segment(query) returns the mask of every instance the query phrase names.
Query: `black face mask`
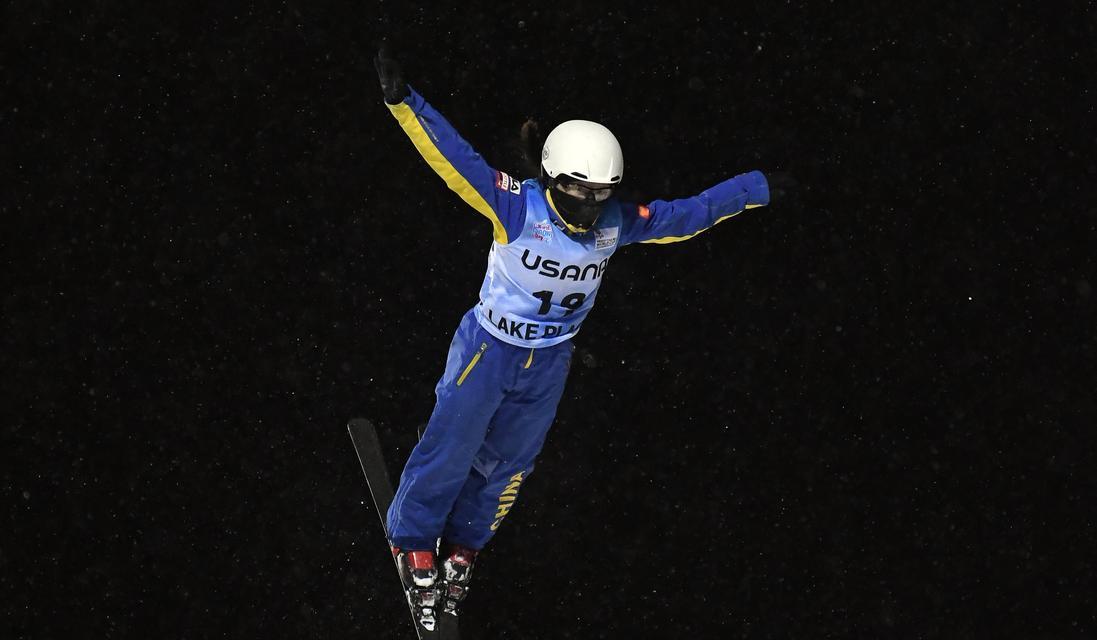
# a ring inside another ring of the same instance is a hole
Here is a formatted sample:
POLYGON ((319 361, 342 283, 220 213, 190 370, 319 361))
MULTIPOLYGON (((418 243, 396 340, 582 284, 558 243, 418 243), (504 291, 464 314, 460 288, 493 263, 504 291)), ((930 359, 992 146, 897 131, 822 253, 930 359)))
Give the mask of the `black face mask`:
POLYGON ((577 197, 563 192, 558 189, 551 189, 551 195, 552 201, 566 223, 585 231, 593 227, 604 208, 605 202, 598 202, 591 196, 584 198, 577 197))

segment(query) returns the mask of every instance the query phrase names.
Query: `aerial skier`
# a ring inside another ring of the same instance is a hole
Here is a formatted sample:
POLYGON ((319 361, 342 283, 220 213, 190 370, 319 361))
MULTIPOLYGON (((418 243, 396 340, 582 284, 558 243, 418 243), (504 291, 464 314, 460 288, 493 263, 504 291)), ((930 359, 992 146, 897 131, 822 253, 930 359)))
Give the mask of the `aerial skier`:
POLYGON ((621 146, 608 128, 591 121, 573 120, 557 125, 544 140, 538 177, 520 181, 490 166, 425 99, 406 84, 396 61, 382 49, 374 60, 387 107, 422 156, 448 187, 492 224, 493 239, 478 302, 462 317, 450 346, 444 371, 436 386, 436 404, 420 440, 408 458, 387 514, 387 535, 421 636, 436 629, 437 614, 455 614, 468 589, 474 562, 515 503, 520 488, 532 472, 562 396, 574 349, 573 339, 592 307, 611 257, 620 246, 636 243, 670 243, 685 240, 745 210, 769 204, 769 186, 761 171, 752 171, 727 179, 693 197, 640 204, 619 201, 614 195, 625 173, 621 146))

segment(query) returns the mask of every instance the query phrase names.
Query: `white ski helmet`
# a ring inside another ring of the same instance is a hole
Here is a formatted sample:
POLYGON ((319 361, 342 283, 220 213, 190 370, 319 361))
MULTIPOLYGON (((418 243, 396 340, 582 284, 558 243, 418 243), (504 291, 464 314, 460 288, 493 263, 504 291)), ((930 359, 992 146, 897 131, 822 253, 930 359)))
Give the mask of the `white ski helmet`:
POLYGON ((545 140, 542 151, 542 167, 549 178, 556 179, 562 175, 588 182, 604 184, 618 184, 623 176, 623 155, 616 137, 603 125, 588 120, 570 120, 560 124, 551 131, 545 140))

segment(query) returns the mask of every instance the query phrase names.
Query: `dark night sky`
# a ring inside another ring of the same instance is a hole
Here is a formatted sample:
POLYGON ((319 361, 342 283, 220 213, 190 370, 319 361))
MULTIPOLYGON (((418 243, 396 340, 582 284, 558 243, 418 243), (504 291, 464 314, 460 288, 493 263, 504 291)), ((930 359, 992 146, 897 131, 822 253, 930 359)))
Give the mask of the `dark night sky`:
POLYGON ((164 7, 159 4, 21 2, 0 9, 0 141, 4 429, 0 473, 7 516, 0 554, 1 637, 312 637, 407 638, 411 632, 385 545, 344 427, 348 417, 367 416, 379 425, 395 475, 428 414, 451 334, 480 287, 491 229, 426 167, 384 107, 370 59, 380 36, 388 35, 411 83, 496 167, 523 175, 515 140, 527 115, 546 126, 578 116, 603 122, 623 141, 628 195, 640 200, 687 196, 750 168, 793 175, 799 186, 687 243, 621 249, 584 328, 558 419, 518 506, 482 558, 463 620, 467 638, 784 637, 1079 638, 1097 635, 1095 474, 1095 194, 1093 58, 1097 9, 1075 2, 1046 18, 1025 9, 940 3, 733 7, 724 2, 619 10, 597 3, 518 10, 496 3, 450 9, 339 2, 164 7))

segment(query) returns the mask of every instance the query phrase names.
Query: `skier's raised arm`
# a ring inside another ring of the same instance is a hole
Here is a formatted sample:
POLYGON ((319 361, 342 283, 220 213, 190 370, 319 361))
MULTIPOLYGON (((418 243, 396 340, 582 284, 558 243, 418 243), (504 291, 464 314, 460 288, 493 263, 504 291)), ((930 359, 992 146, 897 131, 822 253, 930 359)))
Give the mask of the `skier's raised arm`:
POLYGON ((704 191, 693 197, 668 201, 656 200, 646 205, 622 204, 622 245, 639 242, 663 244, 687 240, 718 223, 747 209, 763 206, 769 204, 769 187, 766 179, 760 171, 753 171, 731 178, 704 191))
POLYGON ((396 61, 382 49, 374 61, 388 108, 431 168, 445 181, 446 185, 474 209, 486 217, 493 224, 493 237, 499 244, 505 244, 520 233, 524 219, 525 198, 521 194, 521 183, 503 172, 493 169, 457 132, 450 123, 421 96, 406 84, 396 61))

